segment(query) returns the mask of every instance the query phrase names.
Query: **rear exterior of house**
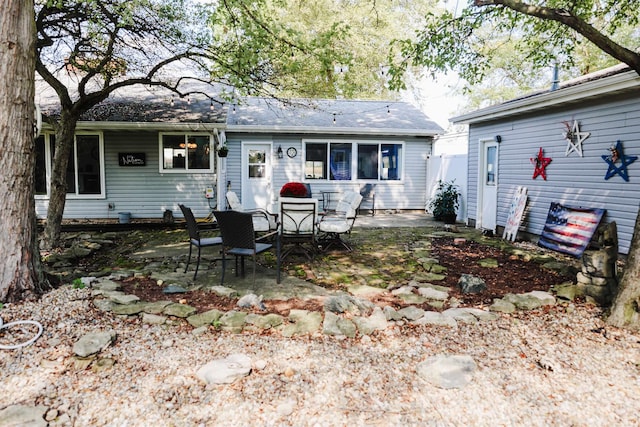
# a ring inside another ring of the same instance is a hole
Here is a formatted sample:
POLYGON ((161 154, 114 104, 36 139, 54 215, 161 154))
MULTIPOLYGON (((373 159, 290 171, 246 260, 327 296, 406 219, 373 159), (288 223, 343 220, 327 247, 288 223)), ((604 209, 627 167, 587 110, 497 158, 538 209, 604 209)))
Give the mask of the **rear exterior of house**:
MULTIPOLYGON (((568 206, 607 209, 603 222, 617 222, 620 253, 628 253, 640 199, 640 161, 627 164, 619 174, 607 162, 613 146, 620 140, 626 156, 640 156, 640 77, 634 72, 622 67, 615 67, 564 84, 554 91, 542 92, 453 118, 453 123, 467 123, 469 128, 468 193, 468 223, 478 228, 501 231, 506 223, 513 197, 519 187, 528 188, 528 202, 520 231, 538 236, 542 232, 551 202, 557 202, 568 206), (536 168, 534 164, 541 148, 544 158, 552 159, 547 166, 538 165, 538 176, 534 179, 536 168), (568 127, 580 133, 580 142, 576 139, 572 145, 564 138, 568 127), (624 178, 624 170, 628 171, 628 182, 624 178)), ((612 165, 619 168, 624 164, 619 160, 612 165)))
MULTIPOLYGON (((78 124, 75 143, 67 175, 69 189, 64 215, 65 219, 90 219, 117 218, 123 212, 135 219, 162 218, 167 210, 179 217, 179 203, 191 206, 196 216, 206 216, 212 208, 225 209, 224 196, 228 189, 236 190, 245 206, 271 207, 276 200, 281 186, 290 181, 310 183, 314 197, 322 197, 322 191, 375 190, 375 209, 423 209, 426 197, 427 162, 433 136, 443 130, 416 109, 405 103, 383 102, 313 101, 314 106, 289 107, 254 98, 218 109, 207 98, 173 99, 170 94, 139 88, 129 88, 125 93, 114 96, 88 112, 78 124), (229 147, 227 158, 217 157, 217 149, 222 143, 229 147)), ((39 218, 46 217, 54 142, 53 130, 45 127, 37 140, 36 209, 39 218)), ((39 102, 44 115, 56 115, 56 99, 45 89, 40 94, 39 102)))

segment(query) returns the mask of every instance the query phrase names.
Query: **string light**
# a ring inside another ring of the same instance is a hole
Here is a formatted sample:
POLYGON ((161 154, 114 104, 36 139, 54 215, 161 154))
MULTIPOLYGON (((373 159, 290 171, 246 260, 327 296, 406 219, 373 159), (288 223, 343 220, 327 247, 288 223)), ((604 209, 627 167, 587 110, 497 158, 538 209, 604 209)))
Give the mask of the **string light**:
POLYGON ((213 111, 214 111, 215 108, 214 105, 213 101, 210 101, 210 110, 213 111))
POLYGON ((189 97, 187 97, 187 104, 190 105, 191 105, 191 98, 189 97))
POLYGON ((335 126, 336 122, 336 115, 337 114, 333 113, 333 123, 335 126))

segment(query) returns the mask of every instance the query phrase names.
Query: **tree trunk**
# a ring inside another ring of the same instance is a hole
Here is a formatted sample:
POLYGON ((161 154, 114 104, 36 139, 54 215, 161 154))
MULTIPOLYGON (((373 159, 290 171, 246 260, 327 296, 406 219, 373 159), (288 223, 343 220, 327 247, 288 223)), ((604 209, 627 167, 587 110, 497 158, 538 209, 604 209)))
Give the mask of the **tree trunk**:
POLYGON ((74 140, 74 136, 77 120, 72 113, 62 110, 60 119, 56 127, 55 138, 55 152, 53 160, 50 189, 50 195, 43 241, 43 246, 49 249, 59 247, 62 219, 66 201, 67 187, 67 169, 69 157, 72 151, 74 140))
POLYGON ((34 195, 34 174, 35 156, 33 128, 34 119, 35 65, 35 21, 33 0, 4 0, 0 9, 0 107, 2 114, 0 125, 0 195, 3 205, 0 211, 0 223, 3 229, 0 238, 0 301, 15 301, 35 296, 48 289, 49 285, 42 272, 38 247, 34 195))
POLYGON ((629 252, 622 277, 620 281, 617 295, 614 300, 607 322, 611 325, 636 330, 640 330, 640 211, 636 219, 633 235, 629 252))

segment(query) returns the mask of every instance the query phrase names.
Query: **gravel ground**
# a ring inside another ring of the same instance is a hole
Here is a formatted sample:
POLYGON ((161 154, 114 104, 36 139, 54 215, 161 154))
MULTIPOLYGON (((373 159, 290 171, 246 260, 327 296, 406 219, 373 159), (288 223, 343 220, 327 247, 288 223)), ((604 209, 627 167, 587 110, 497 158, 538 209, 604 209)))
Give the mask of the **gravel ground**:
POLYGON ((142 325, 137 318, 119 318, 94 310, 88 290, 64 287, 45 295, 41 301, 7 305, 0 312, 4 322, 23 319, 34 319, 44 324, 45 332, 35 344, 19 350, 0 350, 0 410, 15 404, 48 406, 52 425, 95 426, 356 426, 640 426, 640 336, 603 326, 600 310, 589 305, 574 304, 502 317, 492 322, 451 328, 398 325, 369 337, 343 340, 325 336, 283 338, 277 333, 232 335, 213 330, 197 337, 183 320, 169 326, 142 325), (472 356, 478 367, 470 383, 461 389, 439 389, 416 376, 416 365, 435 354, 462 354, 472 356), (229 385, 206 386, 194 376, 197 369, 211 360, 223 358, 235 352, 250 356, 255 368, 249 376, 229 385), (118 340, 99 355, 116 361, 111 369, 97 370, 92 366, 79 370, 74 364, 72 345, 87 332, 116 330, 118 340))

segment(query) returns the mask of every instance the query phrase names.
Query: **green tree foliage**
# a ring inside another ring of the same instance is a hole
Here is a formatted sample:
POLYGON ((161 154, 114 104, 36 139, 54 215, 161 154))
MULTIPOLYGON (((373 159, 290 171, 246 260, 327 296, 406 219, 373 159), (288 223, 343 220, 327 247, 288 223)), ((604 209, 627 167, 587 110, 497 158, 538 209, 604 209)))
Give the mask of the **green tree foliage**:
POLYGON ((540 76, 536 73, 558 63, 570 74, 574 75, 592 71, 617 61, 626 63, 640 74, 640 56, 636 51, 640 37, 636 29, 640 12, 638 1, 613 1, 595 2, 590 0, 568 1, 564 0, 525 2, 518 0, 476 0, 457 13, 451 11, 427 14, 425 24, 415 40, 408 39, 396 40, 390 59, 393 64, 391 86, 395 88, 404 87, 402 76, 410 66, 424 66, 433 73, 454 71, 471 84, 483 81, 492 70, 500 69, 499 73, 491 77, 497 81, 501 78, 506 79, 516 87, 537 87, 540 76))

